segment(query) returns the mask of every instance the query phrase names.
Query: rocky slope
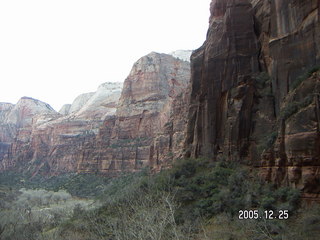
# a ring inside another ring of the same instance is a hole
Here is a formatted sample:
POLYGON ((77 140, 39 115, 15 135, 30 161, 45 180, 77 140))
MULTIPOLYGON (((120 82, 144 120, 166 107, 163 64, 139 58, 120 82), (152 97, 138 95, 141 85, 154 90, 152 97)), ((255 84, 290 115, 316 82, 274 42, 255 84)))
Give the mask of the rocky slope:
POLYGON ((319 137, 319 97, 313 97, 319 95, 318 83, 319 79, 316 75, 307 86, 292 90, 300 76, 308 69, 319 64, 319 1, 287 0, 272 1, 256 0, 212 0, 210 24, 206 40, 202 47, 195 51, 191 58, 192 76, 190 89, 191 93, 189 111, 186 144, 186 156, 219 158, 243 161, 260 168, 266 178, 280 185, 293 185, 303 190, 305 197, 318 198, 319 190, 316 183, 320 180, 319 137), (297 103, 295 116, 284 118, 284 111, 293 100, 297 103))

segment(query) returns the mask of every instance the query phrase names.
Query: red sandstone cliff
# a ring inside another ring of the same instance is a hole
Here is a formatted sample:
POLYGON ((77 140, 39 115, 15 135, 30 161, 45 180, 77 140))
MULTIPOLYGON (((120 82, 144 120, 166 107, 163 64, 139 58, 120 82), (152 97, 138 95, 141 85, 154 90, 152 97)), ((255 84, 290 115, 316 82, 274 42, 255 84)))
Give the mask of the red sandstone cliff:
MULTIPOLYGON (((113 173, 121 171, 135 171, 147 166, 160 167, 173 157, 168 149, 172 148, 172 141, 176 142, 173 144, 183 143, 183 138, 171 138, 166 135, 159 147, 160 136, 165 133, 168 125, 173 124, 172 120, 174 108, 177 106, 175 101, 186 89, 190 79, 190 66, 189 62, 180 60, 169 55, 156 53, 153 52, 143 57, 136 62, 125 82, 117 110, 115 116, 106 119, 100 130, 96 140, 88 144, 84 148, 83 154, 79 166, 79 170, 87 172, 98 171, 106 173, 113 173), (165 152, 166 157, 160 157, 161 151, 165 152)), ((178 130, 183 131, 175 126, 175 130, 171 130, 172 134, 178 134, 178 130)))
POLYGON ((15 106, 2 104, 0 108, 0 120, 12 119, 0 125, 0 148, 1 170, 24 163, 35 173, 43 171, 53 174, 69 171, 115 173, 122 171, 136 171, 146 166, 152 167, 156 170, 169 165, 172 160, 184 155, 195 157, 204 156, 214 159, 225 159, 235 161, 241 161, 258 168, 266 180, 272 181, 279 185, 291 185, 302 190, 306 198, 319 200, 320 162, 320 148, 319 71, 305 76, 301 84, 296 83, 309 68, 319 65, 320 47, 319 1, 289 0, 270 1, 260 0, 213 0, 210 7, 211 11, 210 24, 206 40, 202 47, 195 51, 191 58, 191 81, 188 88, 190 67, 188 63, 164 54, 152 53, 140 59, 134 66, 125 82, 119 103, 108 95, 85 94, 77 99, 74 104, 65 107, 61 111, 66 117, 50 111, 43 115, 20 108, 13 114, 15 106))
POLYGON ((113 115, 121 93, 122 83, 106 83, 101 85, 95 93, 85 94, 78 97, 70 107, 70 113, 66 112, 64 116, 54 111, 49 105, 37 100, 29 98, 23 98, 14 106, 5 107, 2 103, 1 119, 1 123, 2 130, 0 142, 0 169, 5 170, 9 169, 26 170, 34 174, 41 173, 60 174, 64 172, 77 171, 78 161, 84 144, 94 139, 106 116, 113 115))
POLYGON ((187 156, 203 156, 233 160, 240 160, 261 168, 265 178, 279 184, 292 185, 302 189, 306 197, 318 197, 319 192, 318 183, 320 178, 319 103, 319 76, 315 75, 294 90, 298 78, 308 69, 319 64, 319 1, 289 0, 270 1, 258 0, 212 0, 210 25, 205 43, 191 56, 191 71, 192 71, 190 104, 188 114, 187 138, 185 147, 187 156), (289 118, 287 112, 295 108, 289 118))
MULTIPOLYGON (((46 109, 36 108, 31 111, 27 110, 20 102, 14 106, 1 104, 0 120, 5 117, 15 124, 14 132, 10 132, 10 126, 7 120, 0 141, 0 170, 13 169, 26 170, 35 174, 60 174, 66 172, 91 172, 116 173, 120 171, 135 171, 147 166, 159 168, 163 165, 172 161, 174 153, 181 151, 184 138, 184 124, 180 124, 187 119, 175 118, 177 112, 185 108, 184 104, 176 99, 182 99, 182 94, 186 89, 190 79, 190 63, 166 54, 151 53, 136 62, 124 84, 122 93, 120 83, 106 83, 101 85, 95 93, 82 94, 70 105, 63 107, 60 115, 52 109, 48 113, 46 109), (165 134, 170 131, 169 135, 165 134)), ((39 100, 29 99, 30 104, 37 104, 39 100)))

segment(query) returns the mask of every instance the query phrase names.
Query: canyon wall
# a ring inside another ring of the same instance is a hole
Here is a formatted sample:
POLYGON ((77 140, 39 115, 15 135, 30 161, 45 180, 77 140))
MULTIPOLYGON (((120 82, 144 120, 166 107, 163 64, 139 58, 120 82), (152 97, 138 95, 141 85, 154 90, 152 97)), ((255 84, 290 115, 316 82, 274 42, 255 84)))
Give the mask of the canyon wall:
POLYGON ((123 83, 105 83, 99 86, 97 92, 81 94, 70 104, 64 105, 58 113, 46 104, 32 98, 22 99, 15 105, 4 103, 0 105, 1 134, 0 145, 0 170, 16 169, 22 171, 27 171, 33 174, 41 174, 52 175, 70 172, 100 172, 110 174, 115 174, 122 171, 136 171, 148 166, 159 169, 163 166, 172 162, 175 152, 181 151, 184 139, 184 129, 186 118, 180 119, 175 118, 176 114, 184 104, 176 99, 182 99, 190 79, 190 62, 181 59, 187 59, 191 51, 176 51, 173 55, 161 54, 153 52, 139 59, 134 65, 122 88, 123 83), (38 105, 32 111, 26 110, 23 101, 28 101, 28 105, 38 105), (167 136, 166 132, 170 130, 170 137, 167 136))
POLYGON ((185 155, 193 157, 205 156, 215 159, 224 159, 243 162, 259 168, 266 179, 281 185, 291 185, 303 190, 305 198, 319 198, 320 161, 319 120, 319 75, 313 67, 319 65, 319 1, 289 0, 270 1, 258 0, 212 0, 210 24, 205 44, 191 55, 191 66, 192 76, 190 90, 191 94, 188 115, 187 133, 185 147, 185 155), (299 85, 302 77, 304 81, 299 85))
POLYGON ((56 112, 47 104, 35 99, 25 97, 19 100, 16 105, 6 105, 2 104, 1 121, 1 130, 0 170, 14 169, 18 171, 27 171, 33 174, 58 174, 77 171, 78 161, 80 157, 82 147, 87 142, 95 138, 100 127, 106 117, 115 113, 117 104, 121 93, 122 83, 103 83, 95 93, 81 94, 67 109, 63 106, 62 114, 56 112))
POLYGON ((195 157, 202 156, 214 156, 220 153, 226 154, 230 156, 246 155, 248 151, 248 139, 251 133, 252 119, 251 109, 254 104, 254 88, 252 76, 259 71, 258 54, 259 56, 259 47, 257 38, 254 28, 254 13, 249 2, 245 1, 213 1, 211 5, 211 14, 210 25, 206 41, 202 47, 194 52, 191 59, 192 75, 191 97, 188 128, 187 143, 191 145, 188 154, 195 157))
POLYGON ((35 173, 58 174, 71 171, 115 174, 125 171, 137 171, 149 166, 156 171, 169 166, 174 159, 184 157, 207 157, 215 160, 238 161, 256 168, 265 179, 281 186, 292 186, 302 190, 304 199, 320 199, 320 148, 319 71, 320 47, 319 0, 289 0, 212 0, 210 7, 209 29, 203 46, 193 52, 190 65, 188 51, 175 51, 172 55, 151 53, 136 62, 124 83, 122 91, 120 86, 108 83, 101 85, 95 93, 82 94, 71 104, 64 106, 58 114, 45 103, 27 98, 22 99, 17 105, 0 103, 0 170, 21 167, 35 173))
POLYGON ((173 124, 174 109, 176 106, 176 100, 186 89, 190 80, 190 63, 186 61, 180 60, 170 55, 155 53, 154 52, 143 57, 136 62, 125 82, 116 113, 113 117, 107 118, 100 130, 96 140, 88 144, 84 149, 79 166, 79 171, 86 172, 99 171, 110 174, 125 171, 136 171, 148 166, 159 168, 171 161, 174 155, 166 149, 172 148, 172 142, 176 140, 175 144, 182 144, 184 139, 182 136, 178 139, 165 137, 159 146, 160 136, 165 133, 168 126, 173 124), (158 157, 163 151, 165 156, 158 157))

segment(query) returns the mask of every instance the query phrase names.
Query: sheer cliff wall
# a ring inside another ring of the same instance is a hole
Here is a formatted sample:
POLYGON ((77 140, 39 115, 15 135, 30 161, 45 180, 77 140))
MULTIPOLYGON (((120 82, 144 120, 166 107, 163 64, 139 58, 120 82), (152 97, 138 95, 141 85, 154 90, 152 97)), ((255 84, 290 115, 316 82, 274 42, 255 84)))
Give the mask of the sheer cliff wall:
POLYGON ((211 11, 210 24, 205 43, 191 57, 191 91, 185 147, 187 157, 195 157, 204 156, 216 159, 220 158, 244 162, 261 169, 262 176, 280 185, 291 185, 302 189, 306 198, 318 198, 320 173, 319 108, 319 73, 311 69, 319 64, 319 1, 287 0, 272 1, 256 0, 213 0, 210 7, 211 11), (309 79, 300 84, 296 84, 308 70, 304 77, 309 79))

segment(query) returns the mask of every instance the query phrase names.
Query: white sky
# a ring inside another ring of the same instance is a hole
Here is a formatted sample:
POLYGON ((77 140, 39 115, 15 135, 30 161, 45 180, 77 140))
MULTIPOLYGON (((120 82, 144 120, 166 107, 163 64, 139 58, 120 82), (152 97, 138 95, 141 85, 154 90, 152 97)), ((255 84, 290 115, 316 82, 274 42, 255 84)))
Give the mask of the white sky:
POLYGON ((0 102, 8 102, 15 103, 23 96, 29 96, 48 103, 58 111, 63 104, 72 102, 76 96, 82 93, 95 91, 101 83, 109 81, 124 81, 129 73, 134 62, 143 56, 153 51, 165 53, 180 49, 195 49, 201 46, 205 39, 208 26, 210 0, 95 0, 0 0, 0 102))

